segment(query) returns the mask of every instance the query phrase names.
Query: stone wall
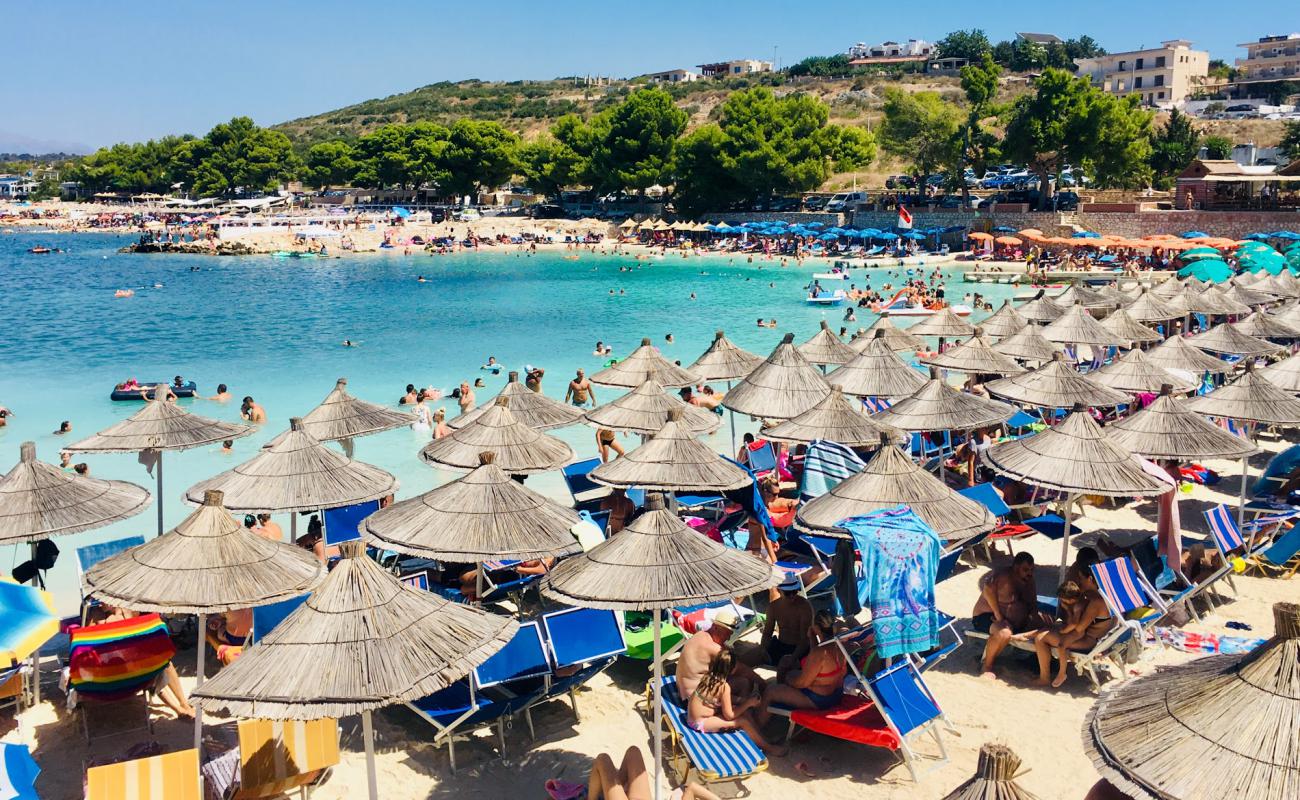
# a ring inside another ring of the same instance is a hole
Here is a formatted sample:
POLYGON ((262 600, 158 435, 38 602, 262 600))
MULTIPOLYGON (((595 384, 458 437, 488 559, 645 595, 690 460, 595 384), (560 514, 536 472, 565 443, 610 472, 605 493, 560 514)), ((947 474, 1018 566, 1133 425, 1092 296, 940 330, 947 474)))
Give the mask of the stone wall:
POLYGON ((1259 231, 1290 230, 1300 231, 1300 212, 1165 211, 1140 213, 1117 213, 1095 212, 1086 207, 1075 216, 1078 226, 1106 234, 1114 234, 1134 238, 1156 234, 1178 234, 1190 230, 1199 230, 1214 236, 1225 236, 1239 239, 1250 233, 1259 231))
POLYGON ((724 220, 731 223, 783 221, 793 224, 798 223, 806 224, 814 222, 836 227, 845 223, 846 215, 826 212, 714 212, 700 216, 701 220, 715 221, 724 220))

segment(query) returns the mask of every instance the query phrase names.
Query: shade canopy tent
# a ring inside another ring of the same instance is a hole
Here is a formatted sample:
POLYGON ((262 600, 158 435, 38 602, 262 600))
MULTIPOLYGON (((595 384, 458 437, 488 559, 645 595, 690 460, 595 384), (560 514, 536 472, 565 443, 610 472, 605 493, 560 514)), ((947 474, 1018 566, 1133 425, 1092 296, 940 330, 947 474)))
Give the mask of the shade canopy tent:
POLYGON ((882 331, 890 350, 901 351, 917 350, 925 346, 924 339, 909 332, 898 328, 889 316, 880 316, 873 324, 864 331, 860 332, 849 344, 860 353, 876 336, 878 331, 882 331))
POLYGON ((666 388, 678 388, 693 385, 700 381, 700 376, 669 361, 653 346, 649 338, 643 338, 639 347, 622 360, 590 376, 591 382, 602 385, 629 388, 637 387, 649 379, 666 388))
POLYGON ((1044 338, 1038 325, 1030 323, 1012 335, 993 345, 993 349, 1000 353, 1022 361, 1037 362, 1048 362, 1057 354, 1061 352, 1061 346, 1044 338))
POLYGON ((921 359, 921 363, 930 366, 963 373, 1001 375, 1017 374, 1026 371, 1015 359, 996 351, 981 329, 977 327, 975 335, 968 340, 947 350, 921 359))
POLYGON ((163 466, 162 452, 168 450, 185 450, 243 437, 254 432, 249 426, 210 419, 187 412, 169 399, 170 391, 165 385, 159 384, 147 400, 144 407, 126 419, 64 449, 76 452, 105 453, 155 452, 157 456, 155 464, 158 500, 157 507, 157 532, 160 536, 164 532, 163 466))
MULTIPOLYGON (((1155 393, 1160 391, 1161 387, 1167 385, 1179 392, 1191 391, 1196 388, 1199 382, 1187 379, 1149 361, 1145 352, 1138 349, 1133 349, 1098 370, 1088 373, 1087 378, 1097 383, 1115 390, 1128 393, 1155 393)), ((1180 373, 1187 374, 1182 369, 1180 373)))
POLYGON ((1030 322, 1013 305, 1012 301, 1009 297, 998 310, 979 324, 986 335, 996 338, 1007 338, 1025 327, 1030 322))
POLYGON ((1038 800, 1037 796, 1024 789, 1015 780, 1020 774, 1021 759, 1008 747, 1000 744, 986 743, 980 749, 976 774, 944 797, 943 800, 1038 800))
POLYGON ((1131 402, 1130 396, 1101 384, 1081 374, 1064 360, 1063 356, 1057 352, 1049 363, 1033 371, 986 383, 985 387, 990 394, 1011 402, 1044 408, 1070 408, 1077 404, 1082 404, 1086 407, 1111 407, 1131 402))
POLYGON ((1168 370, 1183 370, 1199 376, 1204 373, 1219 374, 1227 372, 1231 367, 1228 363, 1191 345, 1188 337, 1174 336, 1146 353, 1146 361, 1168 370))
MULTIPOLYGON (((506 384, 496 397, 504 397, 508 399, 511 414, 517 422, 539 431, 547 431, 575 424, 582 420, 583 412, 581 408, 549 398, 540 392, 534 392, 520 382, 518 371, 510 371, 506 384)), ((463 428, 476 421, 496 405, 495 398, 447 422, 452 430, 463 428)))
POLYGON ((767 359, 726 394, 722 405, 737 413, 768 419, 789 419, 797 416, 821 401, 830 391, 830 387, 818 370, 809 363, 793 344, 793 335, 788 332, 767 359))
POLYGON ((925 375, 912 367, 895 353, 889 343, 887 331, 878 329, 853 361, 829 373, 827 380, 841 386, 846 394, 862 397, 879 397, 894 398, 908 395, 920 388, 926 381, 925 375))
POLYGON ((1065 310, 1061 316, 1043 328, 1042 335, 1046 339, 1055 343, 1097 346, 1107 346, 1120 343, 1120 338, 1106 328, 1091 315, 1082 305, 1077 304, 1065 310))
POLYGON ((736 380, 746 376, 764 361, 762 357, 739 348, 727 338, 722 330, 717 330, 710 347, 687 369, 704 381, 736 380))
POLYGON ((946 306, 940 310, 908 328, 908 332, 914 336, 929 336, 945 338, 964 338, 974 334, 974 327, 957 316, 950 306, 946 306))
POLYGON ((661 430, 643 444, 623 456, 596 467, 587 475, 591 480, 604 485, 627 488, 635 487, 666 491, 728 491, 752 484, 750 474, 696 439, 682 421, 681 409, 674 409, 661 430))
POLYGON ((303 429, 315 439, 321 442, 343 440, 381 432, 409 425, 415 421, 414 415, 355 398, 347 392, 347 378, 339 378, 335 387, 317 407, 302 417, 303 429))
POLYGON ((692 405, 665 393, 663 389, 652 381, 647 381, 621 397, 587 412, 582 418, 588 424, 609 430, 650 434, 657 433, 669 418, 670 411, 676 409, 682 412, 681 420, 693 434, 707 434, 717 430, 722 421, 718 415, 701 407, 692 405))
POLYGON ((530 475, 557 469, 573 460, 574 454, 571 446, 561 440, 523 424, 515 418, 509 407, 510 398, 498 396, 492 407, 475 421, 441 439, 437 439, 424 447, 420 452, 421 459, 429 464, 468 471, 480 466, 479 454, 488 450, 496 454, 495 464, 511 475, 530 475))
POLYGON ((906 444, 910 439, 904 432, 878 422, 869 417, 860 401, 847 399, 838 385, 832 385, 832 392, 815 406, 797 417, 785 421, 763 432, 764 438, 777 441, 803 443, 819 440, 827 440, 851 447, 878 446, 883 432, 892 444, 906 444))
POLYGON ((807 341, 797 346, 798 350, 810 364, 829 366, 843 365, 857 356, 857 351, 847 345, 831 330, 829 325, 826 321, 822 321, 819 331, 807 341))
POLYGON ((921 432, 944 431, 969 431, 1001 423, 1013 416, 1016 410, 1010 405, 959 391, 937 377, 933 377, 913 394, 896 402, 889 408, 874 415, 874 420, 902 430, 921 432))
POLYGON ((1229 355, 1250 356, 1260 356, 1276 353, 1283 349, 1280 345, 1245 334, 1230 324, 1220 324, 1205 332, 1190 337, 1189 343, 1201 350, 1229 355))

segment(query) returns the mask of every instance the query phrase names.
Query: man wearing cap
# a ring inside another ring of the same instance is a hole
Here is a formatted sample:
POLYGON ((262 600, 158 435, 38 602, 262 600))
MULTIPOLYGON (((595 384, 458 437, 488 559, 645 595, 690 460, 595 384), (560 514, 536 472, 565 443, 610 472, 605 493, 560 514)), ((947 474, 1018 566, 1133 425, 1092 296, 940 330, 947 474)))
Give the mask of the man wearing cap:
POLYGON ((808 650, 807 632, 813 621, 814 607, 801 593, 802 585, 799 577, 791 575, 779 586, 780 596, 771 602, 768 608, 761 641, 762 652, 766 657, 765 663, 778 668, 779 673, 783 662, 796 663, 808 650))
MULTIPOLYGON (((684 701, 689 699, 702 679, 706 675, 713 660, 724 648, 740 623, 737 615, 729 607, 716 612, 709 627, 705 630, 698 630, 683 646, 678 659, 675 672, 678 694, 684 701)), ((741 698, 763 693, 766 683, 754 673, 752 669, 737 659, 729 679, 734 697, 741 698)), ((760 725, 766 723, 767 709, 765 698, 754 710, 760 725)))

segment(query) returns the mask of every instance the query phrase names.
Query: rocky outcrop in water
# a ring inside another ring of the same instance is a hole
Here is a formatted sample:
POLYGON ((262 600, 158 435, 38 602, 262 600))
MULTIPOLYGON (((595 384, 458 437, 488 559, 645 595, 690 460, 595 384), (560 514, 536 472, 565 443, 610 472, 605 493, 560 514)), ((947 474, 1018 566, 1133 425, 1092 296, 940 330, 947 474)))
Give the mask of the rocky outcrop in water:
POLYGON ((120 249, 121 253, 158 253, 233 256, 257 254, 261 251, 244 243, 235 241, 179 242, 141 241, 120 249))

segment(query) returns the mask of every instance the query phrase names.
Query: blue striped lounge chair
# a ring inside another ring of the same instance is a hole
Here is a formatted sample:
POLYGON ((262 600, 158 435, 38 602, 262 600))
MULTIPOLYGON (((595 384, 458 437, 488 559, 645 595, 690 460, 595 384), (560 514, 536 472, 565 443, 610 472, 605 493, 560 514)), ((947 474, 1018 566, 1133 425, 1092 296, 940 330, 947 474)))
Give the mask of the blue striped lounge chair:
POLYGON ((678 695, 675 676, 665 676, 661 688, 661 706, 670 742, 669 756, 684 761, 686 766, 681 771, 683 782, 688 781, 693 770, 703 782, 739 781, 767 769, 768 763, 765 755, 745 732, 738 730, 721 733, 700 733, 687 724, 687 705, 678 695))

